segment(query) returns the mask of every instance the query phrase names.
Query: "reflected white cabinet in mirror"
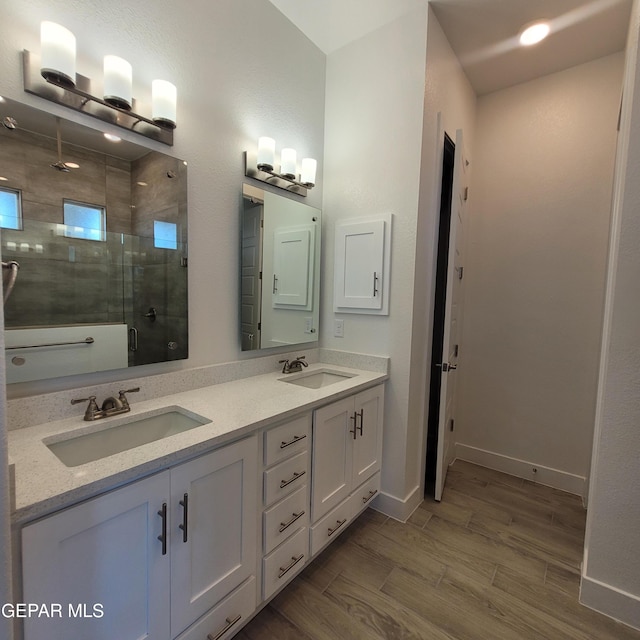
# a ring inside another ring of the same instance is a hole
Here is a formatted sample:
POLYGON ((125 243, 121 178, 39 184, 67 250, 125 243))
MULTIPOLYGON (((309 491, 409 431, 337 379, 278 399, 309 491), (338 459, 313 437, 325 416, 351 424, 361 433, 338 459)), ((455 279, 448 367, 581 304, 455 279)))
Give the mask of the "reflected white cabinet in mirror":
MULTIPOLYGON (((0 196, 1 251, 3 263, 19 263, 19 271, 4 307, 7 382, 21 382, 188 358, 187 283, 187 169, 185 161, 127 141, 111 142, 99 131, 4 98, 0 108, 0 196)), ((3 277, 6 298, 14 271, 4 268, 3 277)))
POLYGON ((241 282, 241 330, 243 351, 296 345, 318 341, 321 229, 321 210, 243 183, 241 282))

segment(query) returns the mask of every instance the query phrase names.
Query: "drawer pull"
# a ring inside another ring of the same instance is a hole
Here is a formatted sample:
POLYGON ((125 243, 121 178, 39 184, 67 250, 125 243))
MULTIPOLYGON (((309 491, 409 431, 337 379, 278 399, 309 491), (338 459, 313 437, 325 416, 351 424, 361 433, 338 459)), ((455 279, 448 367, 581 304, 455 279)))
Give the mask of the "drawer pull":
POLYGON ((280 483, 280 488, 283 488, 287 486, 296 480, 304 475, 305 475, 306 471, 304 470, 300 472, 294 472, 293 476, 288 480, 282 480, 280 483))
POLYGON ((285 567, 280 567, 280 570, 277 578, 281 578, 287 573, 298 563, 304 558, 304 554, 302 554, 298 557, 292 556, 291 560, 293 561, 285 567))
POLYGON ((281 442, 280 449, 283 449, 294 444, 307 437, 305 433, 304 435, 300 436, 294 436, 293 439, 288 442, 284 441, 281 442))
POLYGON ((166 502, 162 504, 162 509, 156 513, 162 518, 162 534, 156 538, 162 543, 162 555, 167 555, 167 504, 166 502))
POLYGON ((353 421, 353 426, 354 426, 353 430, 349 430, 349 433, 353 434, 354 441, 357 437, 357 412, 354 412, 354 413, 349 419, 353 421))
POLYGON ((218 640, 232 627, 240 620, 242 616, 239 613, 235 618, 231 619, 228 616, 225 620, 226 624, 224 628, 215 635, 210 634, 206 635, 208 640, 218 640))
POLYGON ((287 522, 286 523, 282 522, 280 525, 279 529, 279 533, 282 533, 284 531, 306 513, 303 509, 301 512, 292 514, 292 518, 287 522))
POLYGON ((336 526, 333 528, 329 528, 328 531, 327 537, 328 537, 332 536, 335 532, 347 522, 347 521, 346 517, 345 519, 336 521, 336 526))
POLYGON ((365 503, 365 504, 371 500, 378 492, 377 488, 376 490, 371 490, 369 491, 369 495, 362 498, 363 503, 365 503))

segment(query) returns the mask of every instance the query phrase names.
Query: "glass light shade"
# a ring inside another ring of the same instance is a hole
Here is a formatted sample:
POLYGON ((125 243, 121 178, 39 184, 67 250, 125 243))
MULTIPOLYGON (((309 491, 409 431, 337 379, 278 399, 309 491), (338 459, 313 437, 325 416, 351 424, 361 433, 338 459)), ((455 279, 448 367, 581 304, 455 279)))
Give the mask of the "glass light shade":
POLYGON ((317 161, 312 158, 303 158, 301 164, 301 177, 300 182, 308 186, 314 186, 315 184, 317 165, 317 161))
POLYGON ((260 137, 258 140, 257 165, 258 169, 266 171, 273 171, 275 160, 275 139, 268 137, 260 137))
POLYGON ((289 148, 283 148, 281 152, 281 174, 290 179, 295 179, 297 166, 296 165, 296 153, 295 149, 289 148))
POLYGON ((65 86, 75 87, 76 65, 76 39, 71 31, 53 22, 43 21, 41 25, 41 74, 44 78, 65 86))
POLYGON ((550 31, 550 25, 546 22, 542 21, 528 26, 528 27, 523 30, 520 36, 520 44, 524 46, 530 46, 539 43, 549 35, 550 31))
POLYGON ((117 56, 111 55, 104 56, 104 101, 114 106, 126 110, 130 110, 132 106, 132 65, 125 60, 117 56))
POLYGON ((177 88, 171 83, 164 80, 153 80, 152 85, 152 119, 157 124, 172 129, 176 127, 177 88))

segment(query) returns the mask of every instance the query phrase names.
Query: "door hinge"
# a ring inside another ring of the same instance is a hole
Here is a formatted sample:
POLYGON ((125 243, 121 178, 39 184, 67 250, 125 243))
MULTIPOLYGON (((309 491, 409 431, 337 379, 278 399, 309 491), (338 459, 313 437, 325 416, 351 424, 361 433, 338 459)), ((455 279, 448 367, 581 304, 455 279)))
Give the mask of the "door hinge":
POLYGON ((470 188, 466 187, 464 189, 463 200, 466 202, 468 199, 469 193, 469 189, 470 188))
POLYGON ((459 353, 459 346, 457 343, 454 347, 454 357, 458 357, 459 353))
POLYGON ((462 266, 455 268, 457 272, 459 281, 460 279, 461 281, 463 277, 464 267, 462 266))
POLYGON ((261 329, 261 322, 259 322, 257 326, 258 331, 262 330, 261 329))
POLYGON ((182 257, 180 260, 180 266, 186 268, 188 267, 188 258, 186 257, 182 257))
POLYGON ((454 419, 450 419, 450 431, 453 432, 454 430, 454 423, 455 423, 454 419))

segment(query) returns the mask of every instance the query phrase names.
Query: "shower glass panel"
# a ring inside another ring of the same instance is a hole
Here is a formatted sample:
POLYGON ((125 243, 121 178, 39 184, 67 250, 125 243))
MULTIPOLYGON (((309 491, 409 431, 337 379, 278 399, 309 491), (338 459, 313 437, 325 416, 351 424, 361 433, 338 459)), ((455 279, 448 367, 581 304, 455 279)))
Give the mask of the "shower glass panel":
MULTIPOLYGON (((124 325, 121 335, 126 335, 129 366, 187 358, 187 291, 186 246, 179 242, 176 249, 155 248, 153 238, 107 232, 102 241, 66 237, 66 227, 62 224, 25 220, 23 230, 2 229, 2 260, 19 262, 19 274, 13 291, 5 306, 5 327, 8 332, 14 329, 36 329, 83 325, 124 325)), ((11 383, 11 366, 7 371, 11 383)))

